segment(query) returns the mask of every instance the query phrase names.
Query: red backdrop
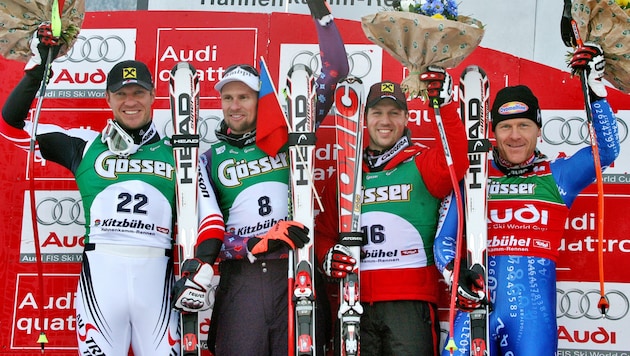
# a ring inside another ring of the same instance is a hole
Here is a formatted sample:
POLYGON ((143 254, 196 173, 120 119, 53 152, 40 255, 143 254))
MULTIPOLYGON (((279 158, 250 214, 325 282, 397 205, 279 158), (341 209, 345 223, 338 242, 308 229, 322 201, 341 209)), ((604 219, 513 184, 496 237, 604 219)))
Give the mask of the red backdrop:
MULTIPOLYGON (((225 67, 238 62, 256 64, 259 57, 264 55, 277 88, 283 89, 287 66, 297 61, 304 61, 316 69, 318 61, 315 29, 309 16, 278 13, 260 14, 206 12, 141 12, 87 13, 81 36, 70 56, 56 61, 40 118, 40 124, 55 123, 67 128, 88 127, 100 130, 110 113, 103 98, 105 74, 119 60, 136 58, 147 63, 156 75, 157 98, 154 108, 154 116, 159 128, 169 131, 168 72, 180 60, 190 61, 201 73, 202 133, 206 147, 216 139, 212 132, 221 115, 217 92, 212 88, 225 67)), ((6 139, 0 139, 0 151, 7 160, 5 169, 0 172, 2 243, 0 250, 0 282, 4 291, 0 311, 0 354, 40 355, 37 339, 43 325, 50 341, 46 348, 48 354, 75 355, 73 298, 78 277, 82 247, 83 219, 78 192, 70 174, 56 164, 37 159, 34 183, 39 234, 44 261, 44 301, 39 299, 30 210, 28 196, 30 180, 27 174, 27 153, 6 139), (40 321, 39 308, 44 308, 45 319, 40 321)), ((630 241, 625 234, 630 228, 624 209, 630 201, 627 168, 622 158, 606 172, 606 217, 606 279, 610 282, 611 318, 595 319, 591 310, 579 310, 580 296, 597 287, 596 214, 596 188, 593 184, 576 201, 568 221, 558 272, 558 298, 565 297, 575 310, 560 310, 559 320, 560 350, 630 350, 630 331, 624 329, 617 317, 628 314, 629 278, 622 269, 625 255, 630 249, 630 241), (573 301, 569 290, 583 291, 573 301)), ((543 112, 543 119, 577 117, 584 121, 583 102, 579 81, 568 73, 486 48, 478 48, 463 64, 449 70, 457 85, 460 72, 466 65, 477 64, 487 72, 491 85, 491 98, 504 85, 526 84, 538 95, 543 112)), ((362 77, 366 87, 382 79, 401 81, 407 71, 396 61, 366 39, 357 21, 337 20, 348 53, 353 74, 362 77)), ((570 143, 579 135, 580 127, 573 128, 571 137, 562 136, 562 126, 552 124, 543 127, 547 138, 539 147, 550 157, 575 152, 581 146, 570 143)), ((334 170, 333 130, 325 122, 318 134, 316 178, 320 181, 334 170)), ((427 107, 418 100, 410 101, 410 126, 416 139, 427 145, 434 145, 432 127, 427 119, 427 107)), ((630 102, 624 94, 611 89, 609 99, 619 118, 623 151, 627 146, 627 123, 630 119, 630 102)), ((23 63, 0 59, 4 82, 0 90, 1 102, 21 78, 23 63)), ((207 315, 202 322, 205 330, 209 321, 207 315)))

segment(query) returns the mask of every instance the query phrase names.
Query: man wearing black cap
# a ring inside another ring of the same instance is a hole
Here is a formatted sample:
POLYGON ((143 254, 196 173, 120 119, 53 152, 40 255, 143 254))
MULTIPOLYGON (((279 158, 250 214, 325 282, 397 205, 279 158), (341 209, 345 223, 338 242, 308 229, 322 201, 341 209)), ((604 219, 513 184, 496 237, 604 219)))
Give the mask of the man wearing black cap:
MULTIPOLYGON (((152 121, 151 105, 156 100, 152 77, 146 65, 132 60, 117 63, 108 74, 105 98, 113 114, 101 133, 80 129, 66 130, 54 125, 47 125, 37 132, 37 139, 42 157, 65 167, 73 173, 82 198, 86 231, 81 273, 75 300, 77 341, 79 354, 127 355, 131 346, 135 355, 179 355, 178 316, 171 308, 170 297, 173 275, 171 254, 173 239, 173 217, 175 193, 173 152, 166 139, 160 137, 152 121)), ((3 107, 3 118, 17 136, 17 130, 30 131, 31 121, 24 121, 44 75, 44 66, 39 63, 29 63, 23 78, 10 95, 3 107)), ((40 37, 33 37, 32 49, 42 58, 46 58, 48 51, 58 52, 57 38, 50 38, 38 46, 42 33, 51 35, 49 31, 40 31, 40 37)))
MULTIPOLYGON (((580 192, 596 179, 592 147, 583 147, 572 156, 549 160, 535 147, 541 134, 542 120, 538 99, 527 86, 518 85, 500 89, 492 103, 491 118, 496 145, 493 149, 493 159, 489 165, 488 200, 488 274, 494 282, 489 284, 492 306, 490 317, 490 355, 555 355, 558 347, 558 337, 556 317, 556 263, 569 209, 580 192)), ((599 154, 602 168, 610 166, 619 154, 619 140, 616 119, 606 99, 606 89, 601 81, 604 71, 604 57, 599 45, 587 44, 583 47, 578 47, 570 63, 573 71, 583 71, 587 78, 599 154)), ((456 355, 468 355, 466 345, 470 346, 468 313, 459 313, 456 319, 455 340, 461 351, 456 351, 456 355)), ((455 246, 448 244, 440 247, 452 252, 455 246)))
MULTIPOLYGON (((209 348, 218 356, 234 355, 283 356, 288 354, 288 324, 287 259, 289 249, 303 246, 309 239, 306 228, 297 221, 289 221, 288 202, 289 162, 286 145, 275 155, 271 155, 261 149, 256 137, 259 120, 259 93, 261 86, 258 70, 248 64, 237 64, 227 68, 215 88, 220 95, 223 114, 223 119, 216 132, 219 141, 200 157, 201 181, 208 187, 207 194, 201 194, 199 210, 201 220, 195 258, 185 261, 183 268, 193 271, 189 276, 179 280, 174 287, 174 301, 177 308, 192 312, 208 308, 207 297, 209 290, 197 287, 196 280, 209 277, 199 267, 211 265, 219 258, 220 279, 212 314, 208 344, 209 348), (189 298, 194 294, 200 297, 196 300, 189 298)), ((308 0, 308 4, 314 19, 320 47, 322 69, 317 81, 316 124, 320 123, 328 113, 337 81, 348 74, 348 62, 343 43, 329 10, 323 0, 308 0)), ((317 318, 317 333, 313 347, 318 355, 324 355, 323 345, 328 341, 323 331, 329 324, 317 318)), ((327 317, 323 307, 326 299, 317 295, 317 317, 327 317)))
MULTIPOLYGON (((362 355, 432 356, 438 354, 440 333, 437 309, 440 275, 435 265, 433 251, 434 239, 438 230, 441 202, 452 190, 449 170, 442 147, 429 148, 412 142, 411 132, 407 126, 409 117, 406 98, 399 84, 384 80, 371 86, 366 102, 366 124, 370 142, 363 155, 363 195, 361 221, 367 242, 362 248, 364 256, 361 261, 360 284, 360 300, 364 310, 360 326, 360 349, 362 355)), ((345 246, 338 244, 338 217, 336 197, 336 176, 324 187, 323 200, 325 210, 316 217, 316 251, 325 273, 332 278, 343 278, 356 262, 345 246)), ((457 178, 462 178, 468 166, 466 134, 457 111, 457 104, 452 103, 452 79, 441 67, 431 67, 419 77, 427 83, 429 101, 438 100, 457 178)), ((435 122, 433 109, 428 108, 431 119, 435 122)))

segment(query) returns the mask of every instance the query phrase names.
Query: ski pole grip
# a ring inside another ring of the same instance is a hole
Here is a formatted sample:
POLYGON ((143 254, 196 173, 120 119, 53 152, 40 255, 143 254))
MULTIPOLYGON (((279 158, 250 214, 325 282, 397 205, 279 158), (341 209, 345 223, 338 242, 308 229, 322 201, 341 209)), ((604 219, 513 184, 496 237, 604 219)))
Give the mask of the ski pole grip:
POLYGON ((339 242, 340 244, 348 247, 353 246, 362 246, 367 244, 367 235, 362 232, 340 232, 339 235, 339 242))

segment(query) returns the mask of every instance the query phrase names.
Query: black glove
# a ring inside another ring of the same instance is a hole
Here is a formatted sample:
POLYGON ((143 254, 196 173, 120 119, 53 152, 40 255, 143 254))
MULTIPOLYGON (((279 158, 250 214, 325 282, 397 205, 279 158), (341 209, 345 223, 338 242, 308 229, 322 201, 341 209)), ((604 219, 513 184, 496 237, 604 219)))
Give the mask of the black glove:
POLYGON ((181 270, 181 277, 174 285, 171 292, 171 301, 173 308, 183 311, 192 312, 196 312, 209 309, 211 306, 210 302, 211 282, 214 275, 214 271, 211 265, 203 262, 196 258, 184 261, 181 270))
POLYGON ((61 47, 59 37, 53 36, 51 25, 49 22, 44 22, 39 25, 37 30, 34 32, 30 42, 30 48, 33 55, 32 56, 27 63, 25 67, 25 71, 31 70, 42 64, 48 56, 48 52, 52 49, 52 59, 54 60, 57 56, 61 47))
POLYGON ((607 91, 604 84, 601 79, 604 75, 606 62, 601 47, 594 43, 585 43, 583 46, 577 47, 569 64, 572 69, 573 74, 583 71, 587 77, 587 82, 592 100, 596 100, 607 96, 607 91))
MULTIPOLYGON (((478 272, 465 268, 461 268, 460 270, 457 287, 456 306, 461 310, 469 312, 479 308, 486 303, 485 286, 484 277, 478 272)), ((454 262, 452 260, 446 267, 442 273, 450 289, 452 287, 454 262)))
POLYGON ((284 246, 287 246, 291 249, 300 248, 310 241, 310 239, 308 235, 309 229, 299 222, 293 221, 281 221, 276 224, 265 234, 257 237, 253 237, 248 240, 247 243, 248 250, 254 255, 262 254, 274 251, 284 246))
POLYGON ((452 77, 446 72, 444 68, 437 66, 429 66, 426 72, 420 74, 420 80, 427 83, 427 93, 430 101, 430 105, 433 106, 436 102, 440 107, 448 104, 452 101, 453 95, 453 84, 452 77))
POLYGON ((324 273, 328 276, 334 278, 344 278, 347 274, 353 270, 356 263, 349 248, 340 244, 336 244, 330 248, 326 254, 322 265, 324 273))

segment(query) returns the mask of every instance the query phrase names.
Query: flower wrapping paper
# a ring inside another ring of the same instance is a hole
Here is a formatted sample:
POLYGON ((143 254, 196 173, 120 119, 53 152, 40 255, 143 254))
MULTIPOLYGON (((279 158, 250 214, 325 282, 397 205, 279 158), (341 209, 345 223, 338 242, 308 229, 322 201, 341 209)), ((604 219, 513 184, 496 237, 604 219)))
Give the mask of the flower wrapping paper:
POLYGON ((604 78, 623 93, 630 93, 630 16, 613 0, 574 0, 572 4, 571 14, 577 25, 581 37, 584 42, 593 42, 599 44, 602 48, 606 62, 606 66, 604 78))
POLYGON ((367 38, 384 49, 409 70, 410 74, 402 81, 401 86, 411 99, 417 97, 426 97, 426 83, 419 81, 419 74, 425 72, 430 65, 436 65, 446 68, 453 68, 462 62, 480 43, 484 34, 483 25, 477 20, 464 16, 459 16, 457 21, 433 18, 415 13, 396 11, 383 11, 362 17, 361 21, 363 30, 367 38))
MULTIPOLYGON (((34 32, 42 22, 51 21, 52 7, 52 1, 46 0, 11 0, 0 2, 0 55, 7 59, 28 62, 32 54, 30 49, 29 42, 34 32)), ((61 37, 63 42, 60 51, 59 56, 65 55, 74 43, 84 19, 85 8, 83 0, 66 0, 61 11, 62 32, 61 37)))

